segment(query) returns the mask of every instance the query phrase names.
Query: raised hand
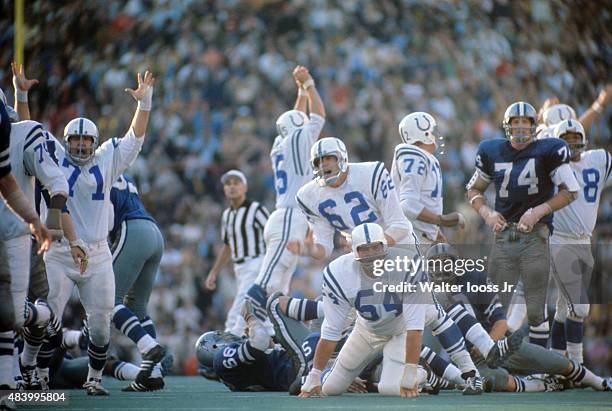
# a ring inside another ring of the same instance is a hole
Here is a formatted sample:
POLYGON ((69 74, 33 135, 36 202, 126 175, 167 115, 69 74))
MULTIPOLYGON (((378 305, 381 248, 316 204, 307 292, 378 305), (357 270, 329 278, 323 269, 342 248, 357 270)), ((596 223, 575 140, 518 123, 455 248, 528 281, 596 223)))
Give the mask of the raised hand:
POLYGON ((144 77, 139 73, 137 73, 138 87, 134 90, 126 87, 124 91, 128 92, 136 101, 141 101, 148 97, 152 96, 152 92, 155 79, 152 73, 147 70, 144 75, 144 77))
POLYGON ((12 77, 14 87, 16 90, 25 91, 27 92, 34 85, 40 82, 36 79, 28 79, 26 78, 23 65, 12 62, 11 65, 13 75, 13 79, 12 77))

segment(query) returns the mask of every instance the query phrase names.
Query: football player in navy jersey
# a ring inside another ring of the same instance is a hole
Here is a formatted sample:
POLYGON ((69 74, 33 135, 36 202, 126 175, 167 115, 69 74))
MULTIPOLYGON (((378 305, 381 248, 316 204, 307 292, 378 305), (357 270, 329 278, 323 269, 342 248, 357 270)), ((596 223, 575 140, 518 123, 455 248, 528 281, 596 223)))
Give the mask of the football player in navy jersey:
POLYGON ((110 237, 113 244, 113 269, 115 276, 115 305, 112 318, 115 327, 132 340, 137 346, 142 356, 141 370, 134 381, 123 391, 149 391, 161 389, 164 385, 159 364, 167 351, 156 341, 156 332, 153 322, 147 313, 147 307, 164 249, 164 240, 155 220, 146 210, 139 197, 137 189, 132 179, 125 175, 120 175, 111 188, 110 197, 113 215, 110 237))
MULTIPOLYGON (((523 281, 530 331, 530 341, 545 346, 550 332, 545 312, 546 293, 549 275, 549 255, 548 242, 552 226, 552 213, 570 204, 575 199, 579 186, 569 164, 569 150, 566 143, 558 139, 535 140, 537 121, 537 112, 530 104, 521 101, 511 104, 506 110, 503 122, 506 139, 487 140, 480 143, 476 158, 476 171, 466 187, 469 202, 494 232, 494 241, 490 257, 489 272, 491 279, 503 291, 506 285, 515 285, 520 277, 523 281), (495 184, 495 204, 493 210, 488 206, 484 193, 491 182, 495 184)), ((512 292, 501 292, 500 297, 504 307, 508 306, 512 292)))

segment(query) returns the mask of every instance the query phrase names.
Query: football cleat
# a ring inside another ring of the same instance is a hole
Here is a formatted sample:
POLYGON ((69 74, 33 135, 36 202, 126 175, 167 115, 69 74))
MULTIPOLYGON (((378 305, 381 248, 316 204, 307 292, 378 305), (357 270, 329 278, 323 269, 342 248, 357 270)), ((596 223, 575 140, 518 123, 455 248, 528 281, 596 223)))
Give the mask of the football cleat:
POLYGON ((545 392, 565 391, 565 387, 564 384, 554 377, 548 377, 543 380, 545 387, 545 392))
POLYGON ((486 358, 487 365, 491 368, 498 368, 506 359, 520 348, 524 337, 520 331, 516 331, 503 339, 496 341, 494 345, 489 352, 486 358))
POLYGON ((475 371, 471 371, 463 375, 466 381, 466 386, 462 392, 463 395, 481 395, 483 392, 483 381, 481 377, 477 375, 475 371))
POLYGON ((94 396, 106 396, 110 393, 103 387, 101 383, 101 379, 95 378, 90 378, 82 387, 86 389, 87 395, 94 396))
POLYGON ((41 390, 41 384, 36 373, 36 366, 27 366, 23 365, 20 357, 19 362, 20 370, 23 378, 24 384, 24 390, 41 390))
POLYGON ((155 378, 149 378, 145 384, 137 383, 139 382, 134 381, 128 386, 122 389, 123 392, 147 392, 160 390, 164 388, 164 383, 163 378, 159 377, 155 378))
POLYGON ((160 362, 166 354, 166 349, 158 344, 142 356, 142 362, 141 360, 140 370, 136 377, 135 381, 139 383, 144 385, 151 376, 152 371, 156 364, 160 362))

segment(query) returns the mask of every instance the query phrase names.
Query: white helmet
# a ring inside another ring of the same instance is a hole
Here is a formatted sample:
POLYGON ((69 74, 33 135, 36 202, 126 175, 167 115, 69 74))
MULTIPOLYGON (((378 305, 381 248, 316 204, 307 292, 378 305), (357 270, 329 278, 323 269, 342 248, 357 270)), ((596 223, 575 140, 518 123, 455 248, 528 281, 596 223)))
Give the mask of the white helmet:
POLYGON ((546 126, 553 126, 564 120, 571 119, 575 120, 577 119, 575 110, 571 106, 564 104, 556 104, 549 107, 543 114, 543 120, 546 126))
POLYGON ((554 137, 562 139, 565 134, 570 133, 575 133, 581 135, 581 141, 578 143, 567 144, 570 150, 570 156, 572 157, 577 154, 581 153, 585 150, 587 143, 586 135, 584 129, 582 125, 578 120, 572 119, 567 119, 558 123, 555 128, 554 133, 554 137))
POLYGON ((407 144, 414 144, 418 142, 426 144, 437 144, 437 140, 441 140, 442 136, 438 136, 436 119, 426 112, 414 112, 404 117, 399 124, 399 133, 403 142, 407 144))
POLYGON ((6 96, 4 93, 2 89, 0 89, 0 100, 4 105, 11 123, 19 121, 19 117, 18 113, 14 110, 14 108, 9 105, 8 104, 6 96))
POLYGON ((335 137, 327 137, 319 140, 314 143, 311 148, 310 161, 316 179, 321 187, 327 186, 335 183, 343 172, 346 172, 348 168, 348 154, 345 144, 339 139, 335 137), (334 156, 337 160, 337 169, 336 173, 332 175, 335 170, 324 170, 319 167, 321 159, 326 156, 334 156))
POLYGON ((295 130, 300 129, 306 125, 309 121, 308 116, 304 112, 297 110, 289 110, 284 113, 277 119, 276 124, 277 131, 280 137, 287 137, 293 134, 295 130))
POLYGON ((353 229, 351 234, 352 240, 352 250, 356 261, 367 263, 371 263, 375 260, 382 258, 387 255, 387 241, 382 227, 375 223, 365 223, 357 226, 353 229), (385 249, 381 254, 367 257, 359 257, 358 251, 359 247, 365 246, 371 244, 376 244, 381 243, 385 249))
POLYGON ((64 147, 70 158, 75 162, 80 165, 87 163, 93 156, 98 145, 99 139, 98 129, 92 121, 86 118, 79 117, 70 121, 66 126, 64 130, 64 147), (80 140, 79 146, 75 150, 71 150, 69 142, 70 138, 79 138, 80 140), (93 140, 91 147, 85 150, 83 142, 85 137, 91 137, 93 140))

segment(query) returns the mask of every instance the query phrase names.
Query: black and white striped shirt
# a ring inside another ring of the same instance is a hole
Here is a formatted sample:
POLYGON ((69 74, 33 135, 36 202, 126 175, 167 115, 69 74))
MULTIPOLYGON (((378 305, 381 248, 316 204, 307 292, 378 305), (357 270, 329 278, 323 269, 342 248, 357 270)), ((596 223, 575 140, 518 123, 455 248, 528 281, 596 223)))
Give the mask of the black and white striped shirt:
POLYGON ((236 209, 230 207, 225 210, 222 215, 222 223, 221 232, 224 243, 230 247, 232 260, 233 262, 238 264, 243 262, 247 259, 255 258, 265 253, 265 245, 263 235, 264 227, 267 221, 269 214, 268 210, 258 202, 247 199, 236 209))

